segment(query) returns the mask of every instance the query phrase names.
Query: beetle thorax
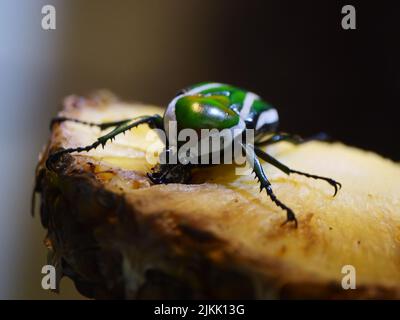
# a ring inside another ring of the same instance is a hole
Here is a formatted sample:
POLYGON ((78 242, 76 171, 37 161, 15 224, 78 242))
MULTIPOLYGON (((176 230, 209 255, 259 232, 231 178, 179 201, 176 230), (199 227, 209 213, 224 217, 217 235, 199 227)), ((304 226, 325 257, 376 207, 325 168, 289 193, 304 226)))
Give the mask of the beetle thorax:
POLYGON ((182 130, 190 129, 196 131, 199 135, 201 130, 230 131, 233 139, 241 135, 246 128, 254 130, 254 134, 271 130, 271 128, 276 128, 278 121, 278 115, 277 110, 263 100, 256 94, 230 85, 218 83, 202 83, 186 89, 181 92, 170 102, 164 115, 164 127, 169 142, 173 135, 179 135, 182 130), (177 132, 171 132, 172 127, 177 132))
POLYGON ((180 130, 191 129, 199 133, 202 130, 222 130, 227 129, 233 132, 234 130, 236 135, 241 133, 246 127, 245 123, 238 114, 234 110, 230 108, 230 103, 229 98, 220 94, 202 94, 208 90, 220 87, 220 83, 209 83, 192 88, 178 95, 170 102, 164 115, 164 126, 168 139, 171 135, 170 129, 176 127, 179 135, 180 130))

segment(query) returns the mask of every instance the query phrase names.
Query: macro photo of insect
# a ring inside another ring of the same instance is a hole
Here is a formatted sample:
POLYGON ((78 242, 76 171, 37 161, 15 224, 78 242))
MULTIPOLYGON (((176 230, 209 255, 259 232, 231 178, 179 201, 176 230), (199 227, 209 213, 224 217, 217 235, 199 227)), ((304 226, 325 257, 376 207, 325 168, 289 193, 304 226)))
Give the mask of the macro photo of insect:
MULTIPOLYGON (((28 2, 7 0, 0 5, 0 12, 9 12, 1 21, 1 92, 4 108, 1 139, 4 145, 3 194, 2 252, 0 300, 134 300, 134 309, 150 318, 247 317, 275 306, 274 300, 331 300, 400 300, 400 150, 396 141, 399 136, 400 66, 399 19, 400 5, 385 0, 379 10, 382 20, 376 18, 376 7, 370 4, 318 1, 168 1, 108 0, 28 2)), ((286 313, 293 309, 275 305, 286 313)))

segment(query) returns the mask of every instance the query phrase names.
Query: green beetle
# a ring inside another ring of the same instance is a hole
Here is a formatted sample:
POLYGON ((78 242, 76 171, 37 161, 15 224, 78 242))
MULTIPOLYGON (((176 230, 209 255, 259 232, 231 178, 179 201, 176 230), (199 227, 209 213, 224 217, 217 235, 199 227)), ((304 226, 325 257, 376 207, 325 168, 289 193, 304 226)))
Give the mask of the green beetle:
MULTIPOLYGON (((111 132, 98 138, 94 143, 88 146, 58 150, 49 156, 47 162, 47 167, 52 170, 54 161, 60 158, 64 153, 83 152, 96 148, 100 145, 104 146, 108 141, 113 139, 119 134, 143 124, 148 124, 151 128, 162 130, 166 136, 166 146, 164 152, 167 156, 171 151, 170 141, 173 136, 169 129, 171 124, 175 122, 178 132, 187 129, 198 131, 206 129, 221 131, 226 130, 231 130, 235 138, 241 137, 246 130, 253 130, 255 140, 250 142, 239 138, 239 143, 246 158, 260 184, 260 191, 265 190, 272 201, 287 213, 287 219, 283 224, 292 221, 297 228, 297 220, 293 211, 279 200, 274 194, 270 183, 260 163, 260 158, 288 174, 293 173, 316 179, 324 180, 334 187, 334 197, 341 186, 341 184, 330 178, 315 175, 291 169, 264 151, 259 147, 273 144, 282 141, 288 141, 296 144, 304 142, 300 137, 284 133, 277 132, 279 119, 277 110, 256 94, 227 84, 206 82, 194 85, 179 92, 169 104, 163 117, 159 115, 143 116, 138 118, 98 124, 64 117, 57 117, 52 120, 51 125, 65 121, 70 121, 98 127, 102 130, 115 127, 111 132)), ((188 183, 191 177, 190 173, 193 168, 199 165, 166 162, 158 165, 148 176, 154 184, 179 183, 188 183)), ((224 146, 220 145, 221 152, 224 146)))

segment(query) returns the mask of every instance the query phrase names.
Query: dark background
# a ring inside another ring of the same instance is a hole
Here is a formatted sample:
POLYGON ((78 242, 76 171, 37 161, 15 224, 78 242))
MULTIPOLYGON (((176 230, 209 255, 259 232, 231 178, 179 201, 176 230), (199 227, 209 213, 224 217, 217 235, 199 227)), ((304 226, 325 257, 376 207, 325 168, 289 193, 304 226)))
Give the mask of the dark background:
POLYGON ((400 131, 396 123, 398 119, 400 79, 399 47, 400 31, 400 6, 394 1, 227 1, 179 1, 107 1, 85 1, 70 7, 69 19, 62 22, 68 47, 63 47, 61 94, 86 92, 95 88, 108 88, 125 98, 166 105, 178 89, 200 81, 220 81, 242 86, 258 93, 277 107, 280 112, 282 130, 307 135, 326 130, 336 140, 378 152, 395 160, 400 160, 400 149, 396 139, 400 137, 400 131), (357 30, 343 30, 341 26, 341 9, 347 3, 356 7, 357 30))
POLYGON ((282 130, 307 136, 322 131, 345 143, 377 152, 396 161, 400 160, 398 112, 400 97, 400 6, 398 1, 297 1, 265 0, 261 1, 211 0, 1 0, 0 5, 0 141, 2 153, 0 160, 0 216, 0 298, 61 298, 78 296, 63 284, 63 293, 59 296, 43 291, 40 286, 41 268, 46 260, 42 242, 44 232, 37 219, 29 219, 30 196, 38 153, 48 138, 48 122, 61 107, 62 98, 69 94, 85 94, 95 89, 108 88, 123 99, 136 100, 165 106, 179 89, 200 81, 219 81, 241 86, 259 94, 276 106, 280 113, 282 130), (57 29, 45 32, 41 27, 41 7, 47 4, 55 5, 57 14, 57 29), (356 7, 357 30, 341 29, 341 9, 346 3, 356 7))
POLYGON ((226 21, 241 21, 225 28, 219 51, 227 53, 219 57, 218 63, 223 66, 223 80, 236 83, 255 90, 276 105, 280 111, 282 129, 307 135, 324 130, 336 139, 349 144, 376 151, 394 159, 400 160, 400 145, 397 141, 400 136, 398 120, 400 81, 400 7, 393 2, 364 1, 361 3, 333 1, 294 1, 271 4, 265 1, 260 1, 256 4, 244 5, 237 4, 227 15, 226 21), (357 30, 343 30, 340 25, 342 4, 350 4, 355 5, 357 16, 357 30))

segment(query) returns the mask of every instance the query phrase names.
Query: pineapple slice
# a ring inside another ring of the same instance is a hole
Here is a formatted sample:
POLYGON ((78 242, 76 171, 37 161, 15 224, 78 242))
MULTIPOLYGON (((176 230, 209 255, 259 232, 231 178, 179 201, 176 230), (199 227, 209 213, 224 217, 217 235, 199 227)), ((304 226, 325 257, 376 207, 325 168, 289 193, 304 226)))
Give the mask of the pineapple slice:
MULTIPOLYGON (((53 127, 50 141, 38 164, 36 189, 41 197, 41 220, 48 233, 45 243, 49 250, 50 263, 56 265, 60 276, 65 275, 73 279, 79 291, 88 297, 101 298, 386 298, 400 298, 400 165, 373 153, 335 143, 311 142, 298 146, 282 143, 269 147, 267 151, 295 169, 330 177, 342 183, 343 187, 334 199, 329 184, 295 175, 288 176, 265 163, 264 168, 278 197, 296 212, 299 223, 298 229, 280 224, 285 220, 285 213, 273 204, 265 193, 260 193, 252 175, 237 175, 233 165, 223 165, 197 170, 191 184, 152 185, 145 175, 153 165, 146 152, 150 144, 154 152, 153 161, 162 147, 157 135, 144 125, 116 138, 104 147, 85 153, 67 155, 61 158, 54 171, 47 170, 44 163, 50 150, 91 144, 101 133, 99 129, 65 121, 53 127), (349 281, 354 282, 348 290, 343 289, 349 281)), ((161 108, 135 103, 124 103, 107 94, 99 93, 87 98, 73 96, 66 98, 61 115, 93 122, 103 122, 163 112, 161 108)))

